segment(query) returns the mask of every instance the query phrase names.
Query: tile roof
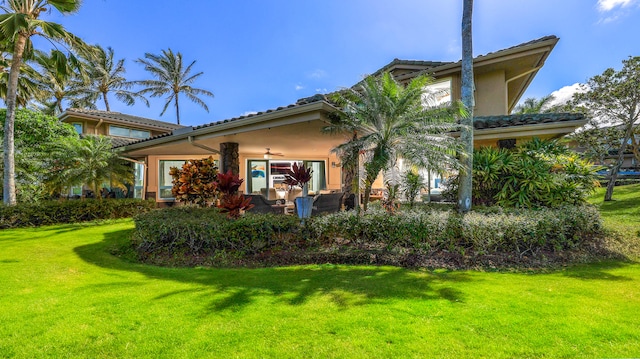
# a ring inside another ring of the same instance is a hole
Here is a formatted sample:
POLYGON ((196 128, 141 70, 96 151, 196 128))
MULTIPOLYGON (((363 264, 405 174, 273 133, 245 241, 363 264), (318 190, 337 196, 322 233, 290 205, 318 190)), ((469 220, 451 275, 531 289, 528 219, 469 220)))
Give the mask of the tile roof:
POLYGON ((439 62, 433 61, 411 60, 404 60, 396 58, 395 59, 375 72, 374 71, 373 77, 384 72, 395 66, 399 65, 403 65, 410 66, 415 65, 425 67, 425 69, 418 71, 423 71, 432 68, 452 63, 453 62, 439 62))
POLYGON ((474 117, 473 121, 474 129, 478 130, 517 126, 529 125, 558 122, 584 120, 585 118, 584 114, 572 113, 542 113, 540 114, 522 114, 498 116, 482 116, 474 117))
POLYGON ((181 126, 181 128, 168 133, 159 135, 129 143, 120 145, 113 147, 120 147, 136 143, 140 143, 187 132, 204 128, 213 127, 232 122, 240 121, 266 114, 273 113, 289 109, 298 107, 312 103, 323 101, 329 103, 329 102, 326 96, 321 94, 317 94, 310 97, 300 99, 294 104, 277 108, 232 118, 210 123, 200 125, 192 127, 181 126))
MULTIPOLYGON (((559 38, 554 35, 548 35, 537 39, 526 42, 504 49, 499 50, 494 52, 490 52, 483 55, 479 55, 474 58, 474 62, 479 61, 486 57, 488 57, 508 51, 523 47, 529 46, 551 40, 558 40, 559 38)), ((462 60, 456 62, 446 63, 442 65, 461 64, 462 60)))
POLYGON ((138 139, 125 138, 117 137, 109 137, 112 143, 113 148, 125 146, 127 145, 138 141, 138 139))
POLYGON ((184 127, 184 126, 162 121, 160 121, 142 117, 125 114, 117 112, 112 112, 97 110, 70 108, 65 111, 66 114, 71 115, 75 114, 80 116, 85 115, 93 116, 121 123, 125 123, 133 125, 140 125, 153 127, 164 130, 173 130, 184 127))

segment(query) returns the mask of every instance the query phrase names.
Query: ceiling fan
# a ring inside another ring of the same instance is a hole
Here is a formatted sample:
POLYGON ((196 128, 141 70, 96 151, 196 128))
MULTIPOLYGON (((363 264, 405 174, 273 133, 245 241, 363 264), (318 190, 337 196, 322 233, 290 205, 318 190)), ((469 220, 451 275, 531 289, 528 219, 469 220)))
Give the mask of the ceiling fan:
POLYGON ((265 148, 266 150, 265 154, 264 152, 264 157, 265 159, 269 159, 273 157, 274 156, 279 156, 281 157, 285 155, 281 153, 275 153, 270 151, 270 148, 265 148))

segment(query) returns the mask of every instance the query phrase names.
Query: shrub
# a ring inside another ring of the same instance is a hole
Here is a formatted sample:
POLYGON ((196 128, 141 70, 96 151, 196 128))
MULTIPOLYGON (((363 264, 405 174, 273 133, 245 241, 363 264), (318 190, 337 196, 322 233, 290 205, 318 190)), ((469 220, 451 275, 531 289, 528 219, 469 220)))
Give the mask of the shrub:
POLYGON ((496 253, 515 253, 519 255, 538 252, 542 250, 555 252, 575 248, 599 235, 602 227, 597 209, 590 206, 569 206, 556 209, 529 210, 525 209, 505 211, 501 210, 485 213, 475 211, 463 216, 451 211, 408 211, 389 216, 386 212, 373 210, 360 215, 352 212, 344 212, 313 218, 309 223, 311 234, 324 243, 329 243, 337 240, 352 243, 357 246, 364 247, 378 246, 457 251, 472 251, 479 254, 496 253))
POLYGON ((136 199, 112 199, 104 200, 89 199, 85 200, 49 201, 34 203, 23 203, 12 206, 0 206, 0 229, 11 228, 37 226, 83 222, 101 219, 113 219, 131 217, 140 213, 147 212, 156 207, 156 203, 152 200, 144 201, 136 199))
POLYGON ((193 159, 188 161, 180 168, 172 167, 169 173, 172 177, 172 194, 177 201, 181 201, 193 205, 205 206, 207 202, 213 202, 217 195, 218 190, 216 180, 218 172, 214 159, 210 156, 209 158, 201 159, 193 159))
POLYGON ((185 255, 213 255, 217 252, 233 252, 237 255, 253 254, 263 251, 288 246, 298 233, 299 220, 292 216, 247 213, 235 220, 230 220, 216 208, 174 207, 137 215, 134 219, 136 227, 133 237, 133 243, 141 259, 146 260, 156 255, 165 255, 175 253, 181 253, 185 255))
POLYGON ((176 207, 141 214, 134 218, 136 225, 132 242, 141 261, 163 264, 195 264, 212 263, 219 265, 258 264, 299 264, 332 262, 407 265, 425 265, 431 257, 444 258, 443 265, 462 258, 481 258, 488 255, 498 258, 516 258, 525 263, 530 258, 563 258, 566 249, 579 254, 591 249, 601 234, 600 218, 596 209, 590 206, 572 206, 555 209, 514 209, 486 208, 463 215, 454 211, 432 210, 416 210, 400 211, 391 216, 380 207, 360 214, 354 211, 342 212, 310 218, 301 226, 298 218, 291 216, 256 214, 247 213, 235 220, 230 220, 216 208, 176 207))
MULTIPOLYGON (((527 208, 546 207, 557 207, 570 204, 580 204, 585 202, 587 197, 599 184, 596 177, 597 168, 587 161, 581 160, 577 154, 569 152, 566 148, 553 141, 535 139, 512 150, 487 147, 474 151, 472 199, 475 205, 497 205, 507 207, 523 207, 527 208)), ((455 199, 457 191, 457 178, 449 179, 445 199, 455 199)))

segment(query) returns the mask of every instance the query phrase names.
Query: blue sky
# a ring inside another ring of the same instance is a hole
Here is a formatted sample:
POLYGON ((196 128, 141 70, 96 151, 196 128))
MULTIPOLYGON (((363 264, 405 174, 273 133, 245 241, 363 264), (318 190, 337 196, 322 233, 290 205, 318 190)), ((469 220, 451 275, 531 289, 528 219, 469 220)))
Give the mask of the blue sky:
MULTIPOLYGON (((191 0, 178 2, 166 0, 86 0, 78 13, 63 17, 54 13, 46 15, 48 20, 59 21, 69 30, 88 42, 113 47, 117 58, 126 58, 127 77, 131 80, 146 79, 146 72, 133 61, 148 52, 157 53, 166 48, 181 52, 186 61, 197 60, 194 70, 205 72, 195 86, 214 92, 215 98, 205 98, 210 109, 209 113, 183 99, 181 106, 181 120, 184 125, 197 125, 291 104, 300 98, 349 86, 396 58, 417 60, 456 61, 461 57, 461 27, 462 0, 296 0, 191 0)), ((473 44, 475 56, 495 51, 548 35, 560 36, 560 41, 524 97, 540 97, 566 86, 585 81, 609 67, 620 68, 622 59, 640 54, 640 0, 475 0, 473 19, 473 44)), ((129 107, 111 98, 112 110, 172 122, 176 119, 171 109, 160 118, 163 101, 154 98, 149 108, 141 104, 129 107)))

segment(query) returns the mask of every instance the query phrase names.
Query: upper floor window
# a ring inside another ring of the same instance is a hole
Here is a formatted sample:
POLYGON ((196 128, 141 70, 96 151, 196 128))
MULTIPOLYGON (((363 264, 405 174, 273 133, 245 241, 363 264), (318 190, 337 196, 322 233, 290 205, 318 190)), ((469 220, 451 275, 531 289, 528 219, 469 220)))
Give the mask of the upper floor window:
POLYGON ((139 130, 111 125, 109 127, 109 135, 113 136, 126 137, 140 139, 145 139, 151 137, 150 131, 139 130))
POLYGON ((435 106, 451 102, 452 99, 451 94, 451 81, 450 77, 445 79, 438 79, 433 83, 426 86, 425 89, 426 94, 423 97, 423 105, 428 107, 435 106))
POLYGON ((82 123, 74 122, 76 123, 72 123, 72 125, 78 134, 82 134, 83 132, 83 125, 82 123))

